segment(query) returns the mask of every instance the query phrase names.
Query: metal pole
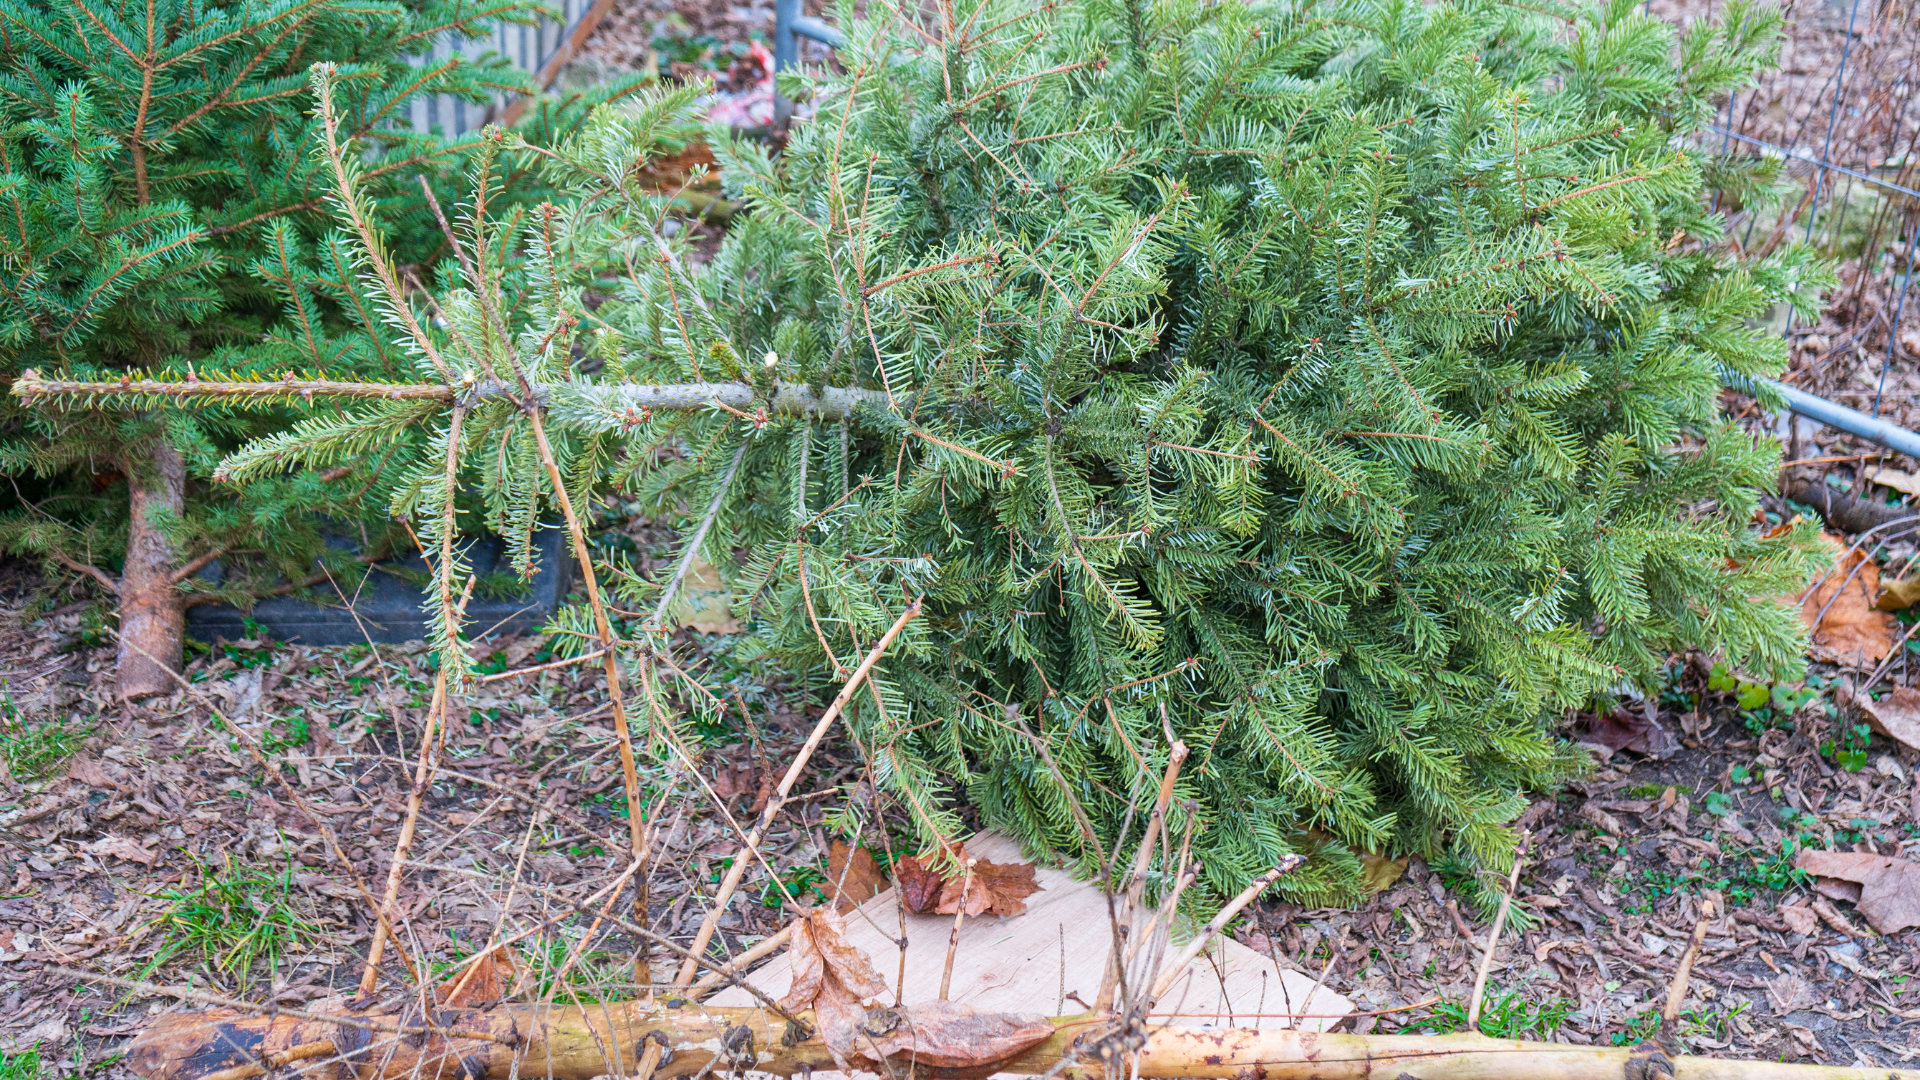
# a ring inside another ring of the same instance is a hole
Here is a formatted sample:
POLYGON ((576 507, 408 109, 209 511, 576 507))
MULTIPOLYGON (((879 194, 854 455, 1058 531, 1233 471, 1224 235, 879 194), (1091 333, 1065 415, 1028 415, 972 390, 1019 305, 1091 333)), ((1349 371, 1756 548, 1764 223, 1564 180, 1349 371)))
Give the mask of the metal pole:
POLYGON ((1920 458, 1920 435, 1885 420, 1873 417, 1773 380, 1722 371, 1722 381, 1727 387, 1746 393, 1754 393, 1760 386, 1769 389, 1784 399, 1790 410, 1834 429, 1852 434, 1910 457, 1920 458))

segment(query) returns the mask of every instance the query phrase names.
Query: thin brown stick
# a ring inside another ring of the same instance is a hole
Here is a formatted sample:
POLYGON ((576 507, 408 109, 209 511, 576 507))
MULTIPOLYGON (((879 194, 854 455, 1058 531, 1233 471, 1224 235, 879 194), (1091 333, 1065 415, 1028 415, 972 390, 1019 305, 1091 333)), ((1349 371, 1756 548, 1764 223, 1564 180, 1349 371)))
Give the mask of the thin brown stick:
MULTIPOLYGON (((920 613, 924 597, 915 597, 857 668, 821 718, 796 756, 742 847, 736 854, 725 879, 716 893, 714 903, 696 934, 689 951, 696 955, 703 953, 715 930, 720 917, 751 861, 749 857, 761 842, 773 820, 785 803, 800 774, 832 725, 850 701, 853 694, 908 623, 920 613)), ((686 960, 676 975, 674 986, 683 987, 691 982, 695 969, 694 961, 686 960)))
POLYGON ((1477 972, 1468 1011, 1466 1026, 1468 1031, 1476 1031, 1486 985, 1495 954, 1498 940, 1509 911, 1512 899, 1523 864, 1525 843, 1523 838, 1522 850, 1516 853, 1507 884, 1494 920, 1488 934, 1485 951, 1477 972))
MULTIPOLYGON (((1121 926, 1130 928, 1142 894, 1152 859, 1153 846, 1164 823, 1166 810, 1171 800, 1175 784, 1189 751, 1183 741, 1170 742, 1168 763, 1133 866, 1127 892, 1117 916, 1121 926)), ((1095 1012, 1105 1012, 1111 1009, 1123 959, 1120 942, 1116 942, 1108 962, 1094 1006, 1095 1012)))
MULTIPOLYGON (((630 731, 623 701, 615 641, 596 580, 594 568, 582 526, 568 494, 545 431, 541 410, 533 408, 526 410, 537 447, 565 521, 580 568, 601 646, 604 672, 620 756, 627 803, 631 848, 636 860, 645 860, 647 846, 639 796, 639 787, 630 731)), ((652 983, 648 948, 638 949, 634 964, 636 984, 643 987, 652 983)), ((636 894, 635 922, 644 925, 648 924, 645 889, 636 894)))
POLYGON ((962 871, 960 902, 957 906, 947 948, 938 999, 943 1001, 948 1000, 953 969, 957 954, 958 939, 965 921, 966 907, 966 895, 977 859, 968 858, 962 871))
POLYGON ((1687 992, 1691 970, 1715 912, 1713 902, 1704 898, 1701 902, 1701 911, 1692 932, 1690 941, 1676 967, 1662 1012, 1663 1023, 1671 1026, 1678 1018, 1680 1006, 1687 992))
MULTIPOLYGON (((389 919, 396 903, 407 857, 417 827, 420 810, 437 764, 438 733, 444 727, 443 716, 447 703, 447 672, 454 658, 443 657, 436 679, 432 700, 423 728, 413 783, 408 794, 407 809, 397 838, 380 908, 382 916, 371 943, 359 987, 362 996, 371 996, 378 981, 378 973, 389 931, 389 919)), ((404 950, 396 950, 404 957, 404 950)))
POLYGON ((794 925, 790 923, 774 934, 763 939, 750 948, 736 956, 727 964, 713 968, 697 982, 687 989, 683 996, 689 1000, 697 1000, 714 989, 730 983, 731 978, 744 972, 749 966, 770 955, 790 942, 794 925))
POLYGON ((600 658, 605 655, 603 650, 596 650, 581 655, 528 667, 499 672, 481 677, 475 681, 482 683, 534 674, 600 658))
POLYGON ((1153 988, 1152 999, 1156 999, 1166 992, 1194 959, 1204 951, 1234 917, 1278 879, 1304 863, 1304 856, 1290 853, 1282 858, 1274 868, 1256 878, 1245 889, 1226 904, 1194 939, 1177 955, 1172 963, 1163 968, 1153 988))

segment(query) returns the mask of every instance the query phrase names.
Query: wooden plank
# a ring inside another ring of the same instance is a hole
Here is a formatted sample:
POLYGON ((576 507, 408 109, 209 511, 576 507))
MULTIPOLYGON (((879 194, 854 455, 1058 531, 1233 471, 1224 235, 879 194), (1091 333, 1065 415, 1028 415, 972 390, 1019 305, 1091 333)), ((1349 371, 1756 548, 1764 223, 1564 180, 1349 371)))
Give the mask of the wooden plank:
MULTIPOLYGON (((1084 1011, 1097 995, 1111 936, 1105 897, 1093 883, 1075 881, 1063 870, 1040 865, 1035 873, 1042 890, 1027 899, 1027 914, 1010 918, 986 916, 968 919, 961 932, 952 976, 951 999, 984 1009, 1056 1015, 1084 1011)), ((1235 941, 1225 939, 1191 965, 1160 1001, 1155 1020, 1178 1026, 1287 1028, 1295 1025, 1284 1013, 1311 1013, 1297 1022, 1303 1030, 1325 1031, 1353 1010, 1352 1002, 1298 971, 1286 970, 1235 941)), ((908 915, 904 1000, 909 1003, 937 998, 953 918, 908 915)), ((864 951, 892 987, 901 970, 899 913, 890 889, 845 915, 849 941, 864 951)), ((968 853, 998 862, 1021 861, 1017 843, 1003 836, 982 833, 966 841, 968 853)), ((791 986, 790 966, 782 954, 771 959, 748 978, 758 988, 778 998, 791 986)), ((706 1000, 715 1006, 753 1005, 752 995, 737 987, 719 991, 706 1000)))
MULTIPOLYGON (((568 62, 570 62, 614 5, 614 0, 595 0, 594 4, 582 16, 572 31, 535 75, 535 84, 540 92, 548 88, 568 62)), ((520 119, 530 105, 531 97, 521 97, 508 105, 502 114, 501 125, 509 129, 520 119)))

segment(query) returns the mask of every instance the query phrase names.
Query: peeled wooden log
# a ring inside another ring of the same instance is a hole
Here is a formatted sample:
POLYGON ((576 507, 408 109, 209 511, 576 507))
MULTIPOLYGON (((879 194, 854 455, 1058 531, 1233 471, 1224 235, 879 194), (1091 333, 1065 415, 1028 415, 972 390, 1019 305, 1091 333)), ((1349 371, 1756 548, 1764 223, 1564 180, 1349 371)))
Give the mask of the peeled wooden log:
MULTIPOLYGON (((648 1040, 666 1047, 656 1078, 722 1075, 745 1069, 781 1075, 837 1068, 822 1039, 768 1010, 627 1002, 502 1006, 437 1011, 423 1024, 420 1012, 349 1012, 339 1005, 314 1007, 299 1015, 258 1015, 232 1009, 162 1015, 127 1048, 127 1062, 143 1080, 241 1080, 286 1068, 335 1080, 506 1080, 513 1076, 573 1080, 630 1075, 648 1040)), ((1423 1080, 1611 1080, 1669 1075, 1687 1080, 1920 1080, 1920 1071, 1723 1060, 1658 1054, 1649 1045, 1615 1048, 1500 1040, 1473 1034, 1430 1036, 1328 1034, 1287 1030, 1150 1028, 1139 1051, 1138 1077, 1250 1080, 1374 1080, 1387 1077, 1423 1080)), ((1037 1076, 1077 1049, 1081 1062, 1055 1075, 1097 1077, 1106 1059, 1118 1063, 1139 1041, 1092 1014, 1053 1018, 977 1013, 946 1003, 869 1011, 861 1029, 860 1052, 884 1052, 891 1070, 871 1058, 855 1059, 883 1076, 913 1062, 915 1077, 971 1080, 997 1072, 1037 1076)))

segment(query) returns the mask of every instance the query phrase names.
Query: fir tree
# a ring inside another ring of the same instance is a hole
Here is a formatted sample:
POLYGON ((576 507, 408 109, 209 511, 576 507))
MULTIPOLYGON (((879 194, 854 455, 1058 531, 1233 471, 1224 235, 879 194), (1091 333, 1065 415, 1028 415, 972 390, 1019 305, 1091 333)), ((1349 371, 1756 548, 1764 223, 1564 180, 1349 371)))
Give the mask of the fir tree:
MULTIPOLYGON (((370 402, 244 449, 224 466, 234 478, 265 478, 426 436, 447 464, 414 485, 445 507, 462 459, 495 499, 527 509, 556 492, 534 472, 485 465, 529 428, 569 488, 608 483, 692 527, 676 570, 651 579, 620 563, 601 567, 629 605, 655 606, 626 642, 657 734, 674 721, 654 666, 672 647, 659 621, 694 555, 728 568, 750 636, 735 648, 768 655, 815 687, 835 687, 916 597, 925 603, 844 715, 877 780, 933 839, 957 834, 960 795, 990 824, 1093 869, 1145 812, 1176 738, 1190 748, 1169 828, 1191 829, 1205 889, 1230 894, 1288 851, 1319 855, 1278 888, 1312 902, 1353 896, 1360 851, 1421 852, 1480 869, 1506 863, 1524 794, 1578 768, 1553 723, 1566 709, 1629 684, 1654 689, 1665 649, 1696 646, 1781 676, 1800 664, 1801 627, 1776 597, 1804 580, 1810 529, 1761 535, 1749 523, 1778 458, 1717 413, 1720 377, 1778 371, 1782 348, 1747 320, 1772 302, 1803 302, 1824 275, 1798 250, 1743 264, 1724 254, 1689 137, 1714 104, 1771 56, 1779 17, 1737 1, 1680 37, 1626 0, 1558 15, 1481 0, 1284 5, 945 3, 923 22, 886 7, 849 27, 844 74, 787 79, 788 96, 814 104, 779 158, 711 130, 724 181, 745 207, 712 260, 692 268, 637 177, 679 100, 598 112, 574 140, 538 156, 571 200, 522 233, 520 278, 474 271, 442 300, 447 330, 400 320, 419 353, 447 349, 426 384, 314 388, 370 402), (513 290, 543 296, 518 338, 485 327, 513 290), (567 378, 556 343, 576 329, 599 372, 567 378)), ((40 380, 15 392, 66 403, 228 401, 296 394, 300 387, 88 386, 40 380)), ((585 611, 562 614, 563 640, 591 641, 585 611)))
MULTIPOLYGON (((532 0, 477 5, 441 0, 402 4, 309 0, 209 4, 162 0, 138 9, 86 0, 0 0, 0 341, 9 377, 30 366, 104 379, 159 368, 276 376, 295 369, 334 375, 395 374, 405 366, 381 335, 365 333, 371 303, 348 249, 326 237, 328 175, 316 165, 306 69, 321 60, 347 68, 341 94, 353 133, 368 154, 365 177, 383 215, 402 231, 406 263, 429 267, 444 245, 422 186, 424 176, 449 196, 475 140, 414 131, 405 118, 416 95, 452 93, 481 107, 501 94, 528 91, 527 77, 499 58, 451 58, 422 68, 408 59, 438 37, 483 38, 502 20, 529 22, 546 13, 532 0)), ((339 528, 360 517, 368 555, 388 548, 387 526, 360 511, 372 475, 299 473, 216 490, 203 482, 216 462, 246 439, 284 427, 297 407, 262 414, 166 409, 108 416, 75 413, 35 416, 10 407, 0 418, 0 472, 39 480, 0 522, 0 546, 91 577, 117 597, 122 638, 117 689, 123 698, 171 691, 182 651, 185 605, 218 595, 241 602, 279 582, 313 585, 317 558, 342 574, 347 557, 324 546, 321 511, 339 528), (192 575, 214 557, 229 571, 217 590, 192 575)), ((540 139, 578 120, 578 106, 568 116, 543 106, 526 125, 540 139)), ((637 78, 601 94, 629 91, 637 78)))

